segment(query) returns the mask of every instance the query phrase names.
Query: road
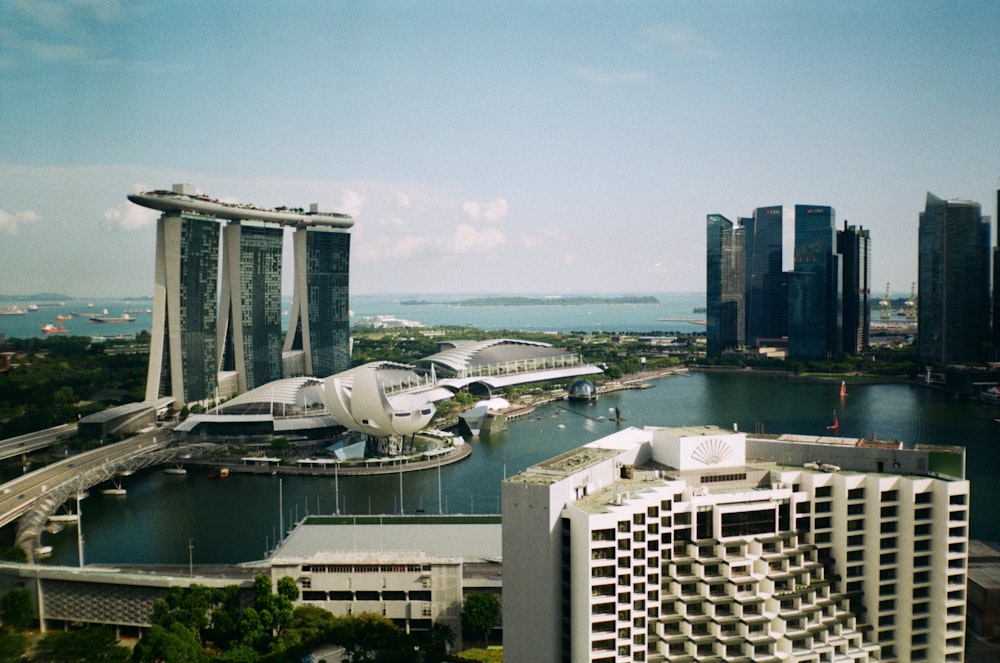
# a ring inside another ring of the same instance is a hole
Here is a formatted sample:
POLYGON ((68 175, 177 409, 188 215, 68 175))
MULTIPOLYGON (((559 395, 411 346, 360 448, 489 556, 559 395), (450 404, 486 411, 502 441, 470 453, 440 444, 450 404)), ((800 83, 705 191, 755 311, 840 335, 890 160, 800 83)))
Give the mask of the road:
POLYGON ((156 429, 114 444, 105 445, 94 450, 71 456, 19 477, 0 486, 0 528, 15 521, 55 487, 68 482, 85 473, 121 459, 159 449, 173 441, 173 434, 168 430, 156 429))
POLYGON ((77 427, 76 423, 71 423, 24 435, 0 440, 0 461, 39 450, 54 445, 62 438, 76 435, 77 427))

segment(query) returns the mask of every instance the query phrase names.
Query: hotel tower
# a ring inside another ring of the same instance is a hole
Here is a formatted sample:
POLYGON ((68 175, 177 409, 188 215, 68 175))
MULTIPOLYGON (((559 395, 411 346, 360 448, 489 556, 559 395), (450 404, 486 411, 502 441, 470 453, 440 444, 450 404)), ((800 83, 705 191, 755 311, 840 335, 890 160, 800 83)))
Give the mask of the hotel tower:
POLYGON ((290 375, 326 376, 349 368, 348 296, 349 234, 354 219, 347 215, 318 212, 315 204, 310 211, 262 208, 221 202, 195 193, 189 185, 174 185, 171 191, 153 191, 127 196, 132 202, 164 212, 157 224, 153 319, 146 401, 172 397, 175 410, 187 403, 234 395, 290 375), (281 276, 284 227, 294 228, 293 260, 294 264, 293 314, 286 339, 281 328, 281 276), (220 276, 220 237, 222 253, 220 276))
POLYGON ((504 655, 511 660, 574 663, 767 663, 962 662, 964 646, 969 508, 964 447, 929 446, 906 449, 896 443, 786 435, 763 438, 712 426, 629 428, 536 464, 502 483, 503 605, 504 655))

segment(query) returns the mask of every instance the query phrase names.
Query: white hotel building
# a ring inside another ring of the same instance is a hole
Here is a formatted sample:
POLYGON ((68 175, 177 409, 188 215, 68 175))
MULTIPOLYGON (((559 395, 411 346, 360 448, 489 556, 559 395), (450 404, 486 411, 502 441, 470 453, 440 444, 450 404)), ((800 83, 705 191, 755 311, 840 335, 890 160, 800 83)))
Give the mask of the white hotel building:
POLYGON ((714 427, 655 428, 627 429, 536 465, 503 482, 503 613, 505 658, 512 661, 595 662, 754 662, 963 661, 969 484, 964 478, 964 449, 948 447, 910 448, 855 439, 790 436, 762 438, 714 427))

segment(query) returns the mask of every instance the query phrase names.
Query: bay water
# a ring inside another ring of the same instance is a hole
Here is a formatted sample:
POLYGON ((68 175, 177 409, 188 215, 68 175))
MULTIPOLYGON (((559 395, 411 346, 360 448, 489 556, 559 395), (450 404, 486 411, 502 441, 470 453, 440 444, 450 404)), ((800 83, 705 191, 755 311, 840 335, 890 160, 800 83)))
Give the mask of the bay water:
MULTIPOLYGON (((123 479, 126 496, 107 496, 94 489, 82 504, 85 563, 186 565, 190 554, 194 564, 237 563, 263 558, 281 531, 308 514, 340 514, 499 513, 501 480, 535 463, 628 426, 738 425, 739 430, 824 435, 836 409, 842 436, 900 440, 906 446, 937 444, 964 446, 967 450, 967 475, 971 482, 971 537, 1000 541, 1000 480, 1000 428, 994 422, 1000 407, 953 401, 938 391, 911 385, 850 385, 847 397, 840 399, 840 382, 809 382, 769 373, 744 372, 695 372, 658 379, 652 388, 604 395, 594 404, 555 402, 541 406, 531 415, 508 423, 506 432, 468 440, 474 450, 468 459, 435 470, 374 477, 283 477, 234 474, 224 480, 208 478, 208 471, 193 468, 184 476, 172 476, 154 468, 123 479), (619 407, 626 421, 618 424, 606 419, 612 409, 619 407)), ((56 535, 44 534, 43 543, 54 545, 53 564, 77 564, 77 532, 70 526, 56 535)))

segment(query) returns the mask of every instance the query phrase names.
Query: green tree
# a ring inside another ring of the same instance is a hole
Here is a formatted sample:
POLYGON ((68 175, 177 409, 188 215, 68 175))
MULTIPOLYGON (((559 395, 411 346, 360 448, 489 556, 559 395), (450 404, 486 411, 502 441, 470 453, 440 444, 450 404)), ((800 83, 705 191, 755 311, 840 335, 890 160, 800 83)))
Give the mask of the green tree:
POLYGON ((298 600, 300 593, 298 586, 294 579, 290 576, 282 576, 277 583, 277 591, 278 595, 287 599, 291 602, 298 600))
POLYGON ((450 626, 441 622, 435 622, 432 626, 422 647, 425 663, 440 663, 444 661, 449 649, 453 646, 456 638, 454 631, 450 626))
POLYGON ((77 630, 48 632, 35 646, 31 660, 37 663, 127 663, 130 659, 129 650, 118 644, 115 634, 109 627, 95 626, 77 630))
POLYGON ((4 622, 12 626, 19 631, 29 629, 34 622, 35 612, 31 592, 24 588, 15 587, 6 592, 0 600, 0 608, 4 622))
POLYGON ((19 663, 25 660, 24 655, 28 649, 31 643, 28 637, 23 633, 0 630, 0 663, 19 663))
POLYGON ((499 621, 501 612, 501 605, 496 596, 488 593, 479 592, 470 594, 465 597, 462 613, 463 632, 485 644, 490 634, 499 621))
POLYGON ((306 605, 295 608, 291 621, 282 631, 272 644, 271 652, 285 652, 291 657, 300 658, 306 654, 308 650, 326 642, 329 635, 335 625, 335 618, 331 613, 321 608, 306 605))
POLYGON ((413 638, 399 629, 393 622, 384 616, 371 613, 363 613, 353 616, 338 618, 331 632, 330 642, 344 646, 348 663, 378 663, 382 662, 407 663, 415 662, 418 657, 413 638))
POLYGON ((135 645, 132 655, 132 661, 136 663, 202 663, 209 660, 203 648, 192 631, 179 622, 175 621, 166 627, 155 624, 143 634, 142 638, 135 645))

